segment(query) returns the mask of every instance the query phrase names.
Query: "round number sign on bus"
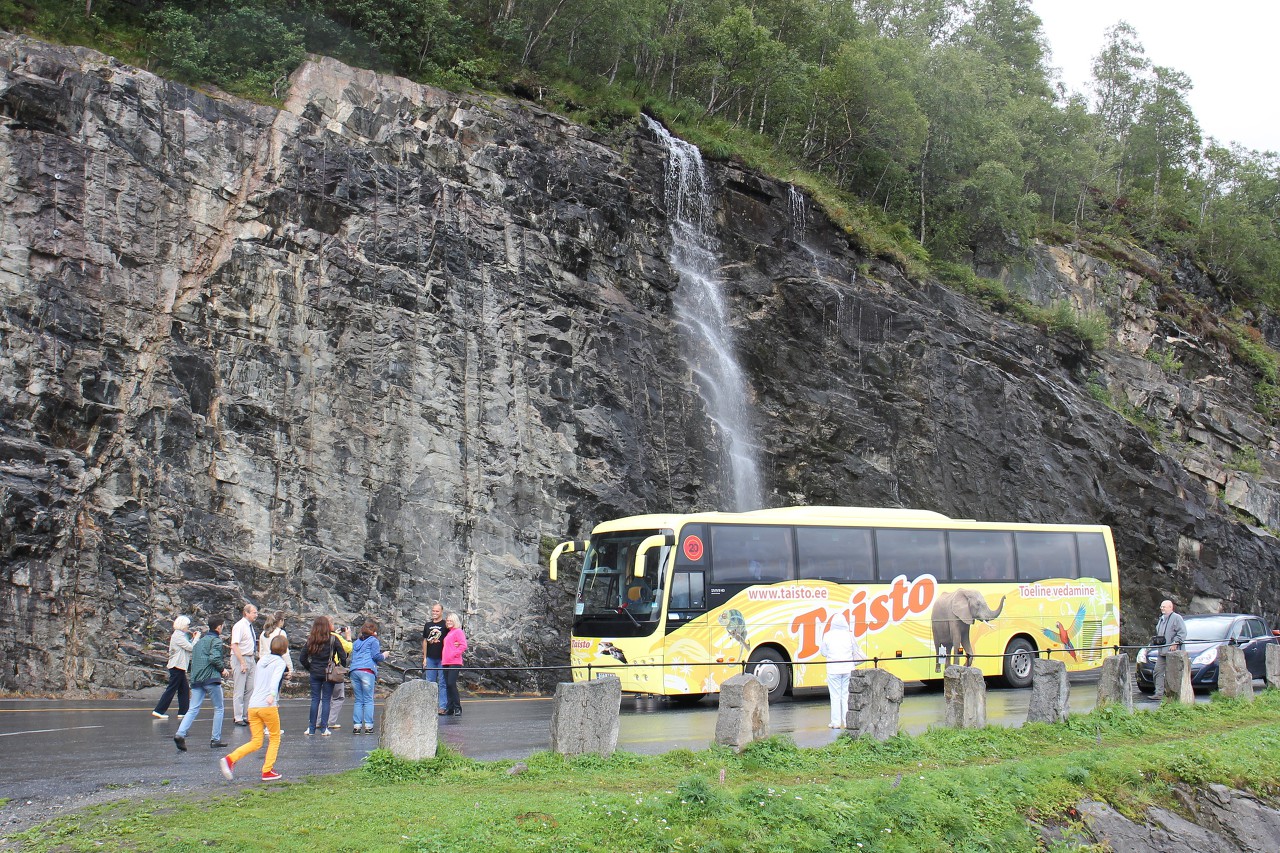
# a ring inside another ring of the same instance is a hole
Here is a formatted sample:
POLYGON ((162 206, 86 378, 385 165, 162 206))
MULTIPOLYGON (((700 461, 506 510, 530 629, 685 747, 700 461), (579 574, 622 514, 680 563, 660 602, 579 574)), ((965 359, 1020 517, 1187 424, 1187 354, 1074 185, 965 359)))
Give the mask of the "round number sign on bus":
POLYGON ((704 546, 702 541, 697 535, 691 535, 686 537, 683 543, 683 554, 691 561, 699 561, 703 555, 704 551, 704 546))

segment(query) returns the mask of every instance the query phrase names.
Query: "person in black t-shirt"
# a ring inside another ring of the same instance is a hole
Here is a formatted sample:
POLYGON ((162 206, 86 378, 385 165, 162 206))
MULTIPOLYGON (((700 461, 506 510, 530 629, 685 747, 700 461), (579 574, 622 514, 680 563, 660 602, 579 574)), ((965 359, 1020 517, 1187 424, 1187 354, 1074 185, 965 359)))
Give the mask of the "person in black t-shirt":
POLYGON ((442 664, 444 638, 449 630, 444 618, 444 610, 441 603, 435 601, 431 608, 430 620, 424 625, 422 645, 423 665, 423 679, 436 683, 438 691, 438 713, 443 716, 446 712, 447 701, 442 664))

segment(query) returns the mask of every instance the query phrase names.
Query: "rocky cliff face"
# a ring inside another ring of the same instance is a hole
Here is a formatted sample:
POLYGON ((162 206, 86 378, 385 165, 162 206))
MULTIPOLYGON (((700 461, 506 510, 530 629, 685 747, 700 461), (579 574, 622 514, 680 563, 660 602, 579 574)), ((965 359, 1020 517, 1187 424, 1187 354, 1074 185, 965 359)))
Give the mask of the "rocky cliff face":
MULTIPOLYGON (((546 539, 582 534, 599 519, 649 510, 722 507, 727 479, 693 374, 681 359, 663 194, 664 149, 647 129, 600 135, 522 102, 445 92, 319 60, 302 67, 281 110, 210 97, 88 52, 0 38, 0 686, 10 689, 131 688, 155 682, 174 614, 233 613, 244 599, 290 612, 295 639, 313 613, 379 619, 400 662, 411 662, 430 600, 461 612, 479 664, 531 667, 493 681, 526 688, 564 675, 532 668, 565 663, 570 583, 549 584, 539 555, 546 539)), ((860 255, 820 216, 796 217, 788 188, 729 165, 715 165, 716 227, 771 503, 907 505, 975 518, 1102 522, 1114 526, 1122 566, 1127 638, 1145 635, 1159 598, 1172 594, 1201 608, 1280 612, 1280 546, 1255 523, 1280 526, 1271 478, 1276 437, 1252 412, 1247 380, 1201 343, 1203 358, 1172 376, 1140 356, 1164 331, 1154 307, 1130 300, 1138 280, 1079 253, 1041 247, 1038 265, 1006 272, 1028 290, 1107 306, 1120 344, 1102 357, 994 316, 963 296, 860 255), (1160 444, 1088 393, 1090 380, 1167 425, 1160 444), (1240 476, 1223 464, 1241 447, 1256 453, 1264 473, 1240 476)))

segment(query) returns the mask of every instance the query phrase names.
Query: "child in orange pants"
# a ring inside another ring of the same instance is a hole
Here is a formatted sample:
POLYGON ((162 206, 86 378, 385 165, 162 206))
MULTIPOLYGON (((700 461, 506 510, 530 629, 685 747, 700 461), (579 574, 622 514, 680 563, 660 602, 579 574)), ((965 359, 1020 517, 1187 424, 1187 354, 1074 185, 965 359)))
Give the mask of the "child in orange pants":
POLYGON ((229 780, 234 778, 234 767, 237 762, 262 747, 265 729, 270 735, 261 777, 265 782, 282 778, 273 768, 279 749, 281 732, 278 709, 278 689, 286 667, 284 656, 288 650, 287 640, 281 634, 271 639, 270 654, 258 662, 254 675, 254 691, 249 700, 247 715, 252 737, 248 742, 220 760, 219 765, 222 774, 229 780))

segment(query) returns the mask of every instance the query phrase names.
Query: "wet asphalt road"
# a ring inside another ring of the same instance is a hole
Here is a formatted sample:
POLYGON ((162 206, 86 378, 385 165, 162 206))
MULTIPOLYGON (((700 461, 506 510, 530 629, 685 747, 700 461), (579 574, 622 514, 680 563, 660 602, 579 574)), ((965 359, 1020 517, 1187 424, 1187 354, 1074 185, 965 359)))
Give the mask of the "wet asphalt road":
MULTIPOLYGON (((235 783, 228 783, 218 774, 216 759, 249 739, 249 729, 231 725, 229 696, 222 738, 231 744, 227 750, 209 749, 212 710, 206 705, 187 738, 188 752, 177 752, 172 739, 178 724, 175 705, 170 720, 154 720, 149 713, 154 700, 0 700, 0 754, 4 760, 0 796, 10 801, 0 808, 0 832, 52 816, 60 810, 124 797, 259 784, 262 752, 242 760, 235 783)), ((464 698, 464 716, 440 718, 440 741, 465 756, 482 760, 519 759, 548 748, 552 700, 544 697, 464 698)), ((717 707, 713 697, 691 707, 675 706, 664 700, 623 697, 618 750, 654 755, 679 748, 701 750, 713 742, 717 707)), ((304 736, 310 701, 300 698, 282 703, 283 740, 276 767, 289 780, 357 767, 378 742, 378 735, 353 735, 350 730, 351 698, 342 712, 347 729, 330 737, 304 736)), ((802 747, 824 746, 840 734, 827 727, 829 708, 825 689, 807 691, 770 707, 770 733, 787 733, 802 747)), ((942 723, 943 695, 910 685, 899 715, 901 730, 915 734, 942 723)), ((1019 726, 1025 721, 1031 691, 994 689, 988 692, 988 721, 994 725, 1019 726)), ((1091 711, 1096 701, 1095 676, 1072 679, 1071 710, 1076 714, 1091 711)), ((381 722, 382 705, 379 701, 375 718, 381 722)))

